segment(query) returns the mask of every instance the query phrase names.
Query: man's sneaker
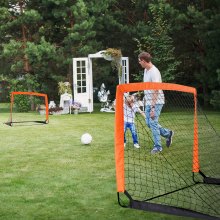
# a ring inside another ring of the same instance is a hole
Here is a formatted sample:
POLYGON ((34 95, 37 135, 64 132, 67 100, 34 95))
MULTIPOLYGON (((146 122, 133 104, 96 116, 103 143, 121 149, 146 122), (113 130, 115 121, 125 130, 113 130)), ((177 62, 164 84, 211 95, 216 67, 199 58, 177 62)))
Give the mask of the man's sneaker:
POLYGON ((171 130, 170 132, 170 136, 166 139, 166 146, 169 147, 170 147, 172 143, 172 139, 174 135, 174 131, 171 130))
POLYGON ((162 151, 162 147, 156 148, 158 147, 154 147, 151 151, 151 154, 155 154, 161 152, 162 151))
POLYGON ((124 143, 124 149, 126 147, 126 143, 124 143))
POLYGON ((140 145, 138 144, 134 144, 135 149, 136 148, 140 148, 140 145))

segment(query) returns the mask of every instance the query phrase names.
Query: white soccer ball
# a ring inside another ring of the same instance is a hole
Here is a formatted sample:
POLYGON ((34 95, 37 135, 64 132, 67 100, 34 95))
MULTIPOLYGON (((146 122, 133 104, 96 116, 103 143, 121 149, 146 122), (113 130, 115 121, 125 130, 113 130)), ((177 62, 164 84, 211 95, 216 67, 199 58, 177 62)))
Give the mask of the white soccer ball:
POLYGON ((81 137, 81 143, 85 145, 90 144, 92 141, 92 136, 88 133, 84 133, 81 137))

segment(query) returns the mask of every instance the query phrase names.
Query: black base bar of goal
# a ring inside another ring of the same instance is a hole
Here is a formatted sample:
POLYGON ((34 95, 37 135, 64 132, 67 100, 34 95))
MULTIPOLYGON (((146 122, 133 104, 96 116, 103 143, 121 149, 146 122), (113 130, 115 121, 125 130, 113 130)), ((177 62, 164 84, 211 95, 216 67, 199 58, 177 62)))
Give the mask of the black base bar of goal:
POLYGON ((150 202, 133 200, 129 193, 126 191, 123 193, 128 197, 129 201, 129 204, 126 206, 121 203, 120 202, 120 197, 119 193, 117 193, 119 205, 123 207, 136 209, 141 210, 157 212, 167 214, 175 215, 180 216, 191 217, 200 219, 211 220, 220 220, 220 218, 204 214, 186 209, 170 206, 166 205, 151 203, 150 202))
POLYGON ((211 184, 220 185, 220 179, 218 178, 208 177, 201 171, 198 172, 203 176, 203 179, 204 177, 203 182, 207 184, 211 184))
POLYGON ((6 125, 11 126, 15 123, 37 123, 44 124, 48 124, 48 121, 46 120, 44 121, 25 121, 11 122, 5 122, 6 125))

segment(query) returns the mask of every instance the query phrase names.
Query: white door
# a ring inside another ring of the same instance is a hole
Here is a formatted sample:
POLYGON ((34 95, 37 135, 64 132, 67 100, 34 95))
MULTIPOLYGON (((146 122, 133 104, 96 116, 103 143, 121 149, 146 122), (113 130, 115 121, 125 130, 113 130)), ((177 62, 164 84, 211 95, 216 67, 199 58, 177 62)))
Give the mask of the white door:
POLYGON ((124 84, 130 83, 129 82, 129 61, 128 57, 122 57, 121 61, 122 67, 122 78, 119 82, 119 83, 124 84))
POLYGON ((88 112, 92 112, 93 110, 93 95, 92 90, 90 85, 91 77, 89 74, 88 63, 88 58, 73 58, 73 89, 74 101, 79 102, 81 103, 82 107, 81 106, 81 111, 88 112))

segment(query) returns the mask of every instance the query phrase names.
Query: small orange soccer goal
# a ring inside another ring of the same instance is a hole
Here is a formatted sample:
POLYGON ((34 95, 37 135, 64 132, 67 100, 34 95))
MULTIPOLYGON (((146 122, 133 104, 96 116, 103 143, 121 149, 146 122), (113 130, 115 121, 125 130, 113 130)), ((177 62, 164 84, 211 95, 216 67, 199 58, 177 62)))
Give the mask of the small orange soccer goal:
POLYGON ((48 98, 47 94, 40 93, 34 92, 23 92, 18 91, 14 92, 11 92, 10 107, 10 115, 9 120, 4 124, 11 126, 15 123, 26 123, 30 122, 35 123, 41 123, 45 124, 49 123, 49 115, 48 98), (45 107, 44 112, 41 116, 38 111, 33 114, 29 114, 27 113, 25 114, 14 111, 14 106, 15 98, 20 95, 27 96, 31 96, 36 100, 37 100, 38 105, 42 105, 45 107))

